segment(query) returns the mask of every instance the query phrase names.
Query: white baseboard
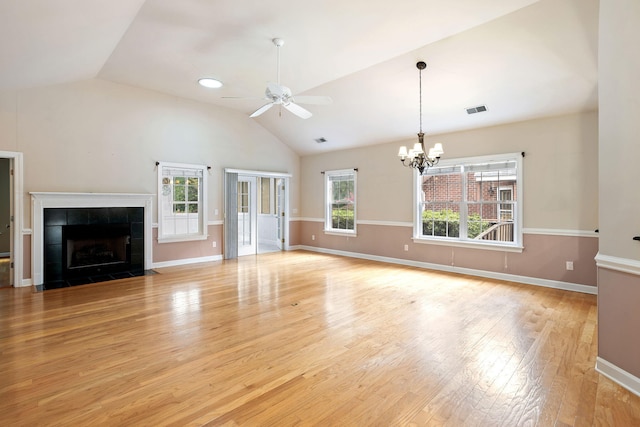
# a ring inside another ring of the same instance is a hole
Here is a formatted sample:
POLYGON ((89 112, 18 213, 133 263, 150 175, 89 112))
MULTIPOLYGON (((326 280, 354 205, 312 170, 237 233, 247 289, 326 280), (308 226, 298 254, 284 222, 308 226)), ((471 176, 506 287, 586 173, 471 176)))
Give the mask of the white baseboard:
POLYGON ((539 278, 473 269, 409 260, 378 256, 344 251, 334 250, 302 245, 298 245, 292 248, 349 257, 390 263, 455 273, 515 282, 557 289, 592 294, 597 294, 597 287, 567 282, 557 281, 539 278))
POLYGON ((637 377, 629 373, 615 365, 599 357, 597 357, 595 370, 638 396, 640 396, 640 378, 637 377))
POLYGON ((22 279, 21 283, 19 284, 14 284, 14 287, 27 287, 33 285, 33 282, 31 278, 27 278, 29 279, 22 279))
POLYGON ((162 262, 157 262, 152 264, 152 268, 158 268, 178 266, 207 262, 218 261, 224 260, 222 255, 217 255, 215 256, 211 256, 195 258, 184 259, 174 260, 162 262))

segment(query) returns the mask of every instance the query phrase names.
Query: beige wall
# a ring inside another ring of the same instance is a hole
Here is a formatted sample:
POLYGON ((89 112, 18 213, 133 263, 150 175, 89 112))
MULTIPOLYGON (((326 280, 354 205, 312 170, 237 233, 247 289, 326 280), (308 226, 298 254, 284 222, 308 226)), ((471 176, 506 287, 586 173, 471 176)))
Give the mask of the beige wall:
MULTIPOLYGON (((582 114, 575 114, 429 137, 425 140, 430 145, 438 141, 444 144, 445 158, 453 158, 524 151, 524 228, 593 231, 598 228, 598 166, 596 161, 598 152, 598 112, 582 114)), ((323 218, 323 178, 320 172, 324 170, 358 167, 358 220, 404 222, 412 222, 412 172, 407 168, 402 167, 396 155, 400 145, 413 144, 414 140, 302 157, 301 218, 323 218)))
POLYGON ((327 170, 358 168, 357 181, 357 216, 359 220, 402 221, 412 221, 411 210, 412 191, 411 184, 411 171, 401 167, 396 155, 398 148, 396 144, 374 145, 367 148, 346 150, 310 156, 301 157, 301 203, 302 209, 299 216, 310 218, 323 218, 324 177, 321 172, 327 170))
MULTIPOLYGON (((290 198, 291 210, 299 207, 299 156, 245 114, 214 106, 132 87, 94 79, 85 81, 8 93, 0 91, 0 150, 24 153, 24 228, 31 227, 30 191, 132 193, 157 194, 155 161, 164 161, 205 164, 212 167, 209 178, 208 221, 221 221, 223 209, 223 171, 225 167, 291 173, 290 198)), ((197 246, 186 252, 207 256, 220 254, 221 240, 216 248, 197 246)), ((157 251, 163 262, 170 253, 178 253, 181 249, 165 247, 157 251)), ((155 205, 152 220, 157 221, 155 205)))
POLYGON ((17 95, 15 92, 6 92, 0 91, 0 151, 16 151, 17 141, 16 135, 17 129, 16 123, 17 119, 16 108, 17 110, 17 105, 16 101, 17 95))
POLYGON ((598 328, 599 344, 598 355, 618 368, 636 377, 636 393, 640 393, 640 347, 638 339, 638 330, 640 326, 640 242, 633 241, 631 237, 640 235, 640 192, 637 187, 640 180, 640 102, 640 56, 637 49, 640 43, 640 4, 637 0, 600 0, 599 67, 600 139, 599 162, 600 173, 599 180, 600 193, 599 198, 601 231, 599 260, 606 256, 614 262, 599 268, 598 328), (616 271, 618 265, 627 272, 616 271))
MULTIPOLYGON (((417 243, 412 241, 413 201, 412 170, 402 167, 396 155, 400 142, 364 148, 306 156, 301 159, 301 217, 299 228, 299 242, 303 246, 441 265, 445 268, 462 268, 558 282, 591 286, 596 286, 596 270, 594 258, 598 250, 598 239, 593 232, 598 226, 597 156, 598 142, 598 113, 592 112, 536 120, 430 137, 427 143, 442 142, 446 158, 464 157, 516 152, 526 152, 523 164, 524 252, 518 253, 417 243), (366 223, 358 225, 357 237, 325 235, 323 231, 323 204, 324 184, 322 170, 358 168, 357 219, 366 223), (566 271, 566 261, 573 261, 574 270, 566 271)), ((405 145, 416 141, 408 140, 405 145)))

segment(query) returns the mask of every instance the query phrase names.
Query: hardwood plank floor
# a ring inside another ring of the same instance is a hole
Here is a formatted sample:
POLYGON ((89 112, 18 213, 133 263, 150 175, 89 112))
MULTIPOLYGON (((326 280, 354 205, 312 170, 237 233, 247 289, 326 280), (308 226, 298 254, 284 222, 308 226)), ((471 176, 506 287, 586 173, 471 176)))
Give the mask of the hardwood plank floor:
POLYGON ((5 287, 11 287, 10 272, 10 257, 5 257, 0 259, 0 288, 5 287))
POLYGON ((157 270, 160 274, 32 294, 30 289, 0 289, 0 425, 23 426, 158 425, 195 426, 319 425, 546 426, 640 426, 640 399, 594 371, 597 343, 596 296, 307 252, 298 251, 271 253, 229 261, 157 270))

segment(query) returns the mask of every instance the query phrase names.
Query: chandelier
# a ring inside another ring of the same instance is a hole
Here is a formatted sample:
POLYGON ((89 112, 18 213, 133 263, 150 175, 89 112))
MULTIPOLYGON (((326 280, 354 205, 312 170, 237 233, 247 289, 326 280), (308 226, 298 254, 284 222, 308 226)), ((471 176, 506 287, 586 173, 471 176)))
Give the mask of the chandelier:
POLYGON ((411 167, 418 170, 420 175, 424 174, 425 170, 437 164, 440 160, 440 156, 444 153, 443 148, 441 143, 437 143, 425 153, 424 138, 424 134, 422 130, 422 70, 426 68, 426 62, 420 61, 415 65, 419 70, 419 86, 420 94, 419 98, 420 112, 420 129, 418 134, 418 141, 412 149, 407 150, 407 146, 401 146, 398 153, 401 161, 404 166, 411 167))

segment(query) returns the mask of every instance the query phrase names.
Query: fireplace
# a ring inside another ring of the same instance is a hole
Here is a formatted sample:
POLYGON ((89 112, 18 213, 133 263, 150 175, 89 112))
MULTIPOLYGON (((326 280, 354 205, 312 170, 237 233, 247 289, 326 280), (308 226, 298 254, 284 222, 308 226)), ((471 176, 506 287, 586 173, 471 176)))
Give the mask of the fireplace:
POLYGON ((33 212, 33 283, 37 290, 43 290, 105 281, 148 274, 151 267, 151 196, 139 194, 73 193, 31 193, 33 212))
POLYGON ((144 274, 143 208, 114 207, 110 208, 54 208, 44 209, 44 289, 57 288, 104 281, 144 274))

